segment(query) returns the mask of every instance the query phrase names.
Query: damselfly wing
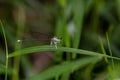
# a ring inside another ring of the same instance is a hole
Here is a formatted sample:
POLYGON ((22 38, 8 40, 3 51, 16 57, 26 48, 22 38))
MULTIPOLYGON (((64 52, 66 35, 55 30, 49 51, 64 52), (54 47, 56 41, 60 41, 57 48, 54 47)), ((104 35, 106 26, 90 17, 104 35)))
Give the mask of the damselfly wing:
POLYGON ((51 38, 54 36, 51 34, 47 34, 35 32, 30 32, 32 33, 25 33, 22 40, 17 40, 17 42, 21 42, 23 46, 24 47, 28 47, 42 45, 49 45, 51 41, 51 38))
POLYGON ((22 42, 24 48, 25 47, 35 46, 42 45, 48 45, 55 46, 57 49, 57 44, 60 43, 61 39, 62 38, 58 38, 50 34, 48 34, 33 32, 35 33, 29 34, 25 34, 24 38, 22 40, 18 40, 16 41, 22 42))

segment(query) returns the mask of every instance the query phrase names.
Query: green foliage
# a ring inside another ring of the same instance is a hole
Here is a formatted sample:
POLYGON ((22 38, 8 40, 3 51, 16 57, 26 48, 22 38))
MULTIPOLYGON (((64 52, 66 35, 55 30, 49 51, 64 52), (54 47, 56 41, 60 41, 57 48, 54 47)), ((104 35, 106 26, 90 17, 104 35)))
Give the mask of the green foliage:
POLYGON ((5 45, 5 47, 6 51, 5 49, 6 53, 6 60, 5 73, 5 80, 7 80, 8 68, 8 47, 6 35, 4 28, 4 27, 1 20, 0 21, 0 26, 1 26, 4 37, 5 45))
POLYGON ((119 69, 120 65, 120 47, 119 49, 120 43, 120 0, 63 0, 55 0, 57 1, 51 0, 52 1, 46 0, 17 0, 19 1, 12 0, 10 1, 6 0, 6 1, 2 0, 0 3, 0 18, 3 22, 3 24, 0 20, 0 27, 1 25, 0 34, 1 40, 0 49, 0 80, 2 75, 5 75, 5 80, 7 80, 8 75, 10 80, 19 80, 23 79, 32 80, 76 80, 111 80, 120 79, 119 69), (32 65, 32 60, 31 56, 37 52, 42 52, 44 51, 51 52, 55 54, 53 64, 44 70, 40 72, 33 75, 32 69, 34 65, 32 65), (62 38, 61 42, 59 43, 57 48, 53 46, 47 44, 51 42, 42 38, 48 38, 41 35, 39 33, 51 35, 53 36, 49 38, 55 37, 62 38), (30 42, 29 39, 38 40, 36 41, 40 43, 30 42), (25 39, 28 43, 23 43, 25 39), (35 46, 28 46, 33 44, 35 46), (21 42, 17 42, 18 39, 21 42))
POLYGON ((84 58, 79 60, 73 61, 59 65, 53 66, 53 67, 48 69, 48 70, 45 71, 40 73, 40 74, 34 76, 26 80, 38 80, 36 79, 44 80, 52 78, 58 75, 64 74, 63 73, 68 71, 69 72, 70 71, 71 73, 74 69, 75 70, 79 69, 89 64, 100 60, 102 58, 98 57, 86 57, 88 58, 84 58))
POLYGON ((22 55, 29 54, 34 52, 45 51, 57 51, 68 52, 72 52, 73 53, 74 52, 78 54, 81 54, 93 56, 97 56, 104 57, 104 56, 110 58, 118 59, 118 60, 120 59, 116 57, 112 57, 108 55, 95 52, 85 50, 72 48, 64 47, 58 47, 57 49, 53 46, 34 46, 36 47, 23 48, 25 49, 18 50, 14 52, 9 54, 9 57, 13 57, 22 55), (19 53, 20 52, 22 53, 19 53))

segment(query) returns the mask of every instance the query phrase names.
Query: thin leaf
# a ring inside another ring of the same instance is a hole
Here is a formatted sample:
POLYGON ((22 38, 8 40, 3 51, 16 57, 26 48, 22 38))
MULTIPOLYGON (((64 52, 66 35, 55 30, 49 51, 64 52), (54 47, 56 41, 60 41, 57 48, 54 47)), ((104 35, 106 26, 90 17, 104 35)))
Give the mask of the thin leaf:
MULTIPOLYGON (((111 45, 110 47, 110 42, 109 38, 108 33, 106 33, 106 37, 108 45, 109 52, 111 57, 113 56, 112 54, 111 45)), ((114 70, 114 60, 112 58, 112 64, 114 70)))
POLYGON ((5 80, 7 80, 8 68, 8 47, 6 35, 4 27, 2 21, 0 19, 0 25, 2 29, 3 34, 5 43, 5 47, 6 51, 5 49, 6 53, 6 69, 5 76, 5 80))
POLYGON ((69 52, 74 53, 87 55, 94 56, 99 56, 103 57, 104 56, 110 58, 112 58, 120 60, 120 58, 115 57, 111 57, 111 56, 99 53, 85 50, 72 48, 64 47, 58 47, 57 49, 53 46, 46 45, 42 46, 38 46, 26 48, 16 51, 10 54, 9 53, 9 57, 13 57, 23 55, 32 53, 36 52, 45 51, 56 51, 69 52), (21 51, 21 53, 18 52, 21 51))
MULTIPOLYGON (((74 48, 78 48, 80 43, 81 34, 82 30, 83 19, 85 10, 84 11, 85 4, 84 6, 84 1, 82 0, 74 0, 73 3, 73 13, 74 17, 73 18, 75 27, 75 31, 73 41, 73 46, 74 48)), ((75 58, 76 58, 76 56, 74 53, 72 57, 75 58)))
POLYGON ((87 65, 88 64, 92 63, 101 59, 100 57, 89 57, 81 59, 80 59, 76 61, 70 62, 68 63, 55 66, 52 67, 40 73, 39 74, 32 77, 26 80, 39 80, 37 79, 42 80, 46 80, 50 78, 52 78, 56 76, 64 73, 68 71, 71 71, 72 73, 72 70, 76 70, 81 68, 87 65))
MULTIPOLYGON (((108 72, 109 74, 111 79, 113 80, 114 76, 113 78, 113 70, 112 70, 110 65, 107 66, 108 72)), ((104 55, 105 53, 106 55, 106 53, 103 42, 102 42, 101 38, 99 38, 101 49, 104 55)), ((107 57, 105 55, 104 59, 105 57, 105 62, 109 64, 109 61, 107 57)), ((112 56, 111 55, 111 57, 112 57, 112 56)))

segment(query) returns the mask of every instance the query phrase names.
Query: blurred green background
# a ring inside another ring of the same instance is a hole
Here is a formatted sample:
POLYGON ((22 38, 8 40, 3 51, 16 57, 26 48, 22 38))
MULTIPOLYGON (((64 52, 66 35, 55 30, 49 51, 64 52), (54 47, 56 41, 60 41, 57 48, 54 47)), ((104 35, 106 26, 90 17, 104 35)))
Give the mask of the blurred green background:
MULTIPOLYGON (((62 52, 58 50, 53 51, 49 51, 51 47, 45 47, 45 51, 37 51, 35 52, 29 49, 28 52, 33 53, 28 55, 23 54, 22 56, 15 56, 11 58, 8 58, 8 70, 7 72, 8 76, 7 80, 20 80, 24 79, 29 80, 120 80, 120 64, 119 60, 109 59, 107 57, 103 58, 97 58, 88 57, 89 53, 86 52, 87 55, 77 54, 81 52, 77 51, 78 50, 92 51, 94 53, 95 52, 116 57, 120 57, 120 4, 120 0, 0 0, 0 19, 3 25, 5 32, 7 40, 8 50, 9 55, 17 50, 31 47, 38 46, 50 45, 51 39, 55 36, 58 38, 62 38, 60 44, 59 42, 58 47, 67 47, 62 49, 62 52), (70 51, 66 51, 68 47, 72 50, 70 51), (76 50, 74 52, 74 49, 78 49, 76 50)), ((2 28, 0 30, 0 80, 4 80, 5 72, 6 58, 5 51, 6 47, 2 28)))

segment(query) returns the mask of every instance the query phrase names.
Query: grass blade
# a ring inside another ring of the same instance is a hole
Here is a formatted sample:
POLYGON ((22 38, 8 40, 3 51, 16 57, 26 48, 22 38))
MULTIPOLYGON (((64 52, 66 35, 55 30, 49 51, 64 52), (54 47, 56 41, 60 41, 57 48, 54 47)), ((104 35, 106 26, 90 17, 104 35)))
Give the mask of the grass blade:
MULTIPOLYGON (((113 70, 112 70, 110 65, 108 65, 107 68, 110 76, 112 80, 113 80, 114 76, 113 78, 113 70)), ((102 41, 101 38, 99 38, 100 44, 103 54, 107 55, 106 54, 106 52, 102 41)), ((107 57, 105 55, 104 59, 105 57, 105 62, 109 64, 109 61, 107 57)), ((111 57, 112 57, 112 56, 111 55, 111 57)))
POLYGON ((103 54, 95 52, 85 50, 72 48, 64 47, 58 47, 57 49, 53 46, 46 45, 44 46, 38 46, 26 48, 19 50, 16 51, 10 54, 9 53, 9 57, 13 57, 22 55, 29 54, 34 52, 47 51, 55 51, 68 52, 80 54, 92 56, 98 56, 111 58, 120 60, 120 58, 116 57, 112 57, 108 55, 103 54), (18 52, 21 51, 21 53, 18 52))
POLYGON ((52 67, 47 70, 44 71, 39 74, 28 79, 26 80, 39 80, 37 79, 42 80, 46 80, 50 78, 52 78, 58 75, 60 75, 68 71, 72 71, 71 72, 74 70, 80 69, 81 68, 85 66, 86 66, 86 65, 101 59, 100 57, 88 57, 86 58, 85 58, 75 61, 64 64, 59 65, 55 66, 52 67))
POLYGON ((5 76, 5 80, 7 80, 7 76, 8 68, 8 47, 7 43, 6 34, 4 28, 4 27, 1 20, 0 19, 0 24, 2 29, 5 42, 5 45, 6 49, 5 47, 6 51, 6 69, 5 76))
MULTIPOLYGON (((22 40, 23 36, 23 32, 25 27, 24 23, 25 25, 25 10, 23 5, 20 6, 20 5, 15 6, 17 7, 18 13, 16 14, 17 18, 16 20, 17 24, 17 28, 16 39, 18 40, 22 40)), ((19 76, 20 64, 20 56, 18 56, 14 57, 14 58, 13 62, 14 60, 13 65, 14 69, 13 70, 13 75, 11 76, 13 76, 12 79, 13 80, 19 80, 19 76)), ((16 40, 15 46, 15 50, 19 50, 22 46, 21 42, 17 41, 16 40)), ((20 54, 20 51, 19 52, 20 54)))
MULTIPOLYGON (((73 7, 73 11, 74 19, 73 17, 75 27, 75 31, 73 41, 73 46, 74 48, 78 48, 80 44, 81 33, 82 31, 82 26, 84 14, 84 9, 85 5, 84 7, 84 1, 82 0, 74 0, 73 3, 74 1, 73 7)), ((72 58, 73 57, 74 60, 76 58, 76 54, 73 54, 72 58)))
MULTIPOLYGON (((110 46, 110 42, 109 37, 107 32, 106 35, 108 45, 110 56, 112 57, 112 51, 110 46)), ((112 59, 112 64, 114 70, 114 60, 112 59)))
MULTIPOLYGON (((106 52, 102 41, 100 37, 99 36, 100 46, 102 51, 105 56, 106 54, 106 52)), ((108 61, 107 57, 104 57, 104 58, 106 62, 107 64, 108 62, 108 61)))

